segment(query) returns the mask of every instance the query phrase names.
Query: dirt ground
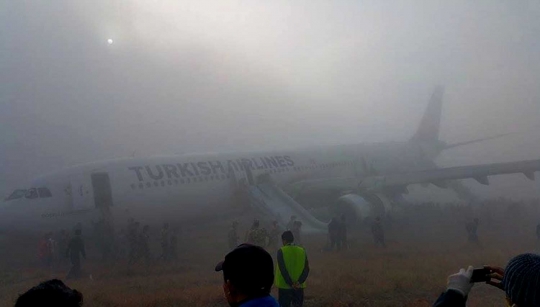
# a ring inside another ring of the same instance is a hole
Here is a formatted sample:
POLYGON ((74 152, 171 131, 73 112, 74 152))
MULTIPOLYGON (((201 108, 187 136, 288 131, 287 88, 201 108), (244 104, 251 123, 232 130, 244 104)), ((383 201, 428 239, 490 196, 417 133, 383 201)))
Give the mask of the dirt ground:
MULTIPOLYGON (((481 266, 485 264, 504 266, 511 257, 520 253, 538 251, 540 244, 536 239, 534 230, 539 218, 538 203, 528 204, 496 203, 493 207, 471 208, 442 208, 432 204, 418 206, 385 224, 388 248, 374 248, 367 228, 350 229, 350 249, 339 252, 325 252, 321 250, 327 241, 324 235, 306 236, 304 240, 311 264, 311 273, 308 279, 305 306, 430 306, 445 287, 447 276, 468 265, 481 266), (481 246, 468 244, 464 224, 474 216, 479 216, 481 220, 479 234, 481 246)), ((222 291, 222 276, 213 270, 215 265, 227 253, 226 240, 229 221, 184 224, 181 238, 180 259, 173 263, 154 262, 151 266, 137 265, 129 267, 124 259, 112 264, 102 264, 89 235, 88 240, 89 260, 83 263, 86 277, 66 283, 84 293, 85 306, 227 306, 222 291)), ((67 263, 58 265, 51 271, 41 268, 36 258, 37 243, 35 238, 4 236, 0 240, 0 306, 12 306, 19 294, 42 281, 52 278, 63 278, 70 267, 67 263)), ((504 293, 485 284, 476 284, 469 296, 469 306, 505 306, 504 293)), ((152 230, 154 258, 159 254, 159 229, 155 226, 152 230)), ((245 231, 249 225, 247 221, 242 221, 241 230, 245 231)))

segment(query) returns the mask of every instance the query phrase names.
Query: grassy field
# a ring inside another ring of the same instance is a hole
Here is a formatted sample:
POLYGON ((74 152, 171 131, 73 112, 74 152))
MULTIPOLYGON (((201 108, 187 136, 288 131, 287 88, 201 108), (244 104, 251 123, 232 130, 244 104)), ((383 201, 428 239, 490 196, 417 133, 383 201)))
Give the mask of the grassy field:
MULTIPOLYGON (((447 276, 468 265, 480 266, 486 264, 504 266, 511 257, 520 253, 538 250, 534 234, 536 211, 510 215, 507 211, 491 214, 487 220, 483 220, 479 231, 481 246, 468 245, 463 225, 472 214, 464 210, 453 211, 449 210, 431 209, 414 211, 395 219, 387 228, 388 248, 374 248, 367 229, 350 230, 351 248, 341 252, 322 252, 321 247, 327 242, 325 236, 310 236, 305 239, 312 270, 308 282, 305 306, 430 306, 445 287, 447 276)), ((182 237, 183 245, 179 261, 171 264, 156 263, 147 268, 142 265, 129 268, 124 261, 111 265, 100 265, 95 249, 89 241, 90 258, 85 264, 85 272, 93 277, 68 282, 68 285, 81 291, 85 297, 85 306, 227 306, 221 289, 222 277, 213 271, 214 266, 226 253, 226 233, 229 221, 219 223, 191 224, 185 226, 182 237)), ((54 277, 63 278, 68 270, 68 265, 59 266, 52 272, 40 269, 35 258, 35 240, 28 238, 5 238, 1 240, 0 306, 12 306, 18 295, 41 281, 54 277)), ((504 306, 504 293, 483 284, 477 284, 470 295, 469 306, 504 306)), ((157 229, 153 229, 154 239, 154 255, 158 254, 157 229)), ((247 227, 247 218, 242 225, 247 227)))

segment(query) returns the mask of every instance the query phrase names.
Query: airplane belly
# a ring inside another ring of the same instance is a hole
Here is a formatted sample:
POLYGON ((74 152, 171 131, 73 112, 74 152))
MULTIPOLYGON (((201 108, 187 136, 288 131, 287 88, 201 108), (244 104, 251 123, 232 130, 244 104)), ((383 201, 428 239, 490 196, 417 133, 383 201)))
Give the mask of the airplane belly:
POLYGON ((22 200, 3 207, 0 211, 0 231, 4 232, 8 232, 21 230, 33 232, 54 231, 62 229, 70 229, 80 222, 84 224, 92 220, 99 218, 99 212, 93 208, 81 210, 73 210, 59 205, 53 200, 22 200), (25 209, 20 210, 21 206, 25 209))
POLYGON ((125 186, 113 184, 113 203, 114 211, 120 218, 124 217, 126 219, 132 217, 144 222, 181 220, 214 214, 218 215, 223 212, 226 212, 233 194, 231 186, 228 181, 218 182, 207 182, 193 183, 182 185, 180 184, 176 185, 173 180, 170 185, 166 180, 162 183, 160 182, 149 185, 145 183, 142 187, 138 184, 134 187, 130 185, 125 186))

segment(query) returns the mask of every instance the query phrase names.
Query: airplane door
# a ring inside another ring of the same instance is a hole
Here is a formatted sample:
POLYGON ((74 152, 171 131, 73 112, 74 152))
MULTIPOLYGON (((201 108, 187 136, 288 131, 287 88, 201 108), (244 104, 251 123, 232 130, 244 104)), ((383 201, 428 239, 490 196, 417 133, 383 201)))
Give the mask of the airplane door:
POLYGON ((93 202, 94 202, 92 190, 91 182, 89 177, 83 174, 76 174, 71 176, 70 177, 71 203, 71 208, 74 210, 90 209, 93 208, 93 202))
POLYGON ((113 207, 112 191, 111 187, 110 180, 108 173, 95 173, 91 175, 91 181, 94 193, 94 204, 96 208, 103 209, 113 207))
POLYGON ((233 180, 233 184, 235 189, 240 189, 245 186, 247 185, 247 177, 245 173, 241 170, 236 170, 231 166, 230 165, 228 171, 233 180))

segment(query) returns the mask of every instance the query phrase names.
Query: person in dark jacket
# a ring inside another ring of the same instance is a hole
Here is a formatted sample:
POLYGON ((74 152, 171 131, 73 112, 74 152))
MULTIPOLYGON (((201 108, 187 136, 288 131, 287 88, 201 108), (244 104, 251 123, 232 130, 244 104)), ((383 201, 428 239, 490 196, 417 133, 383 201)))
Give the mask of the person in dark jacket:
POLYGON ((177 260, 178 258, 177 250, 178 238, 178 230, 176 227, 172 232, 170 238, 170 258, 173 260, 177 260))
POLYGON ((279 237, 281 232, 281 230, 279 226, 278 221, 274 220, 272 224, 268 233, 268 248, 272 250, 274 250, 279 247, 278 246, 279 237))
POLYGON ((238 234, 238 222, 236 221, 235 220, 232 224, 230 229, 228 233, 228 242, 229 250, 232 250, 238 246, 239 235, 238 234))
POLYGON ((336 246, 339 250, 340 248, 339 243, 339 239, 340 225, 337 219, 338 218, 332 218, 331 222, 328 225, 328 234, 329 244, 328 249, 333 251, 336 246))
POLYGON ((86 259, 85 245, 82 237, 81 236, 81 229, 75 229, 75 236, 69 241, 67 250, 66 255, 71 259, 72 266, 66 278, 67 279, 78 278, 81 274, 81 267, 80 256, 86 259))
POLYGON ((223 288, 227 301, 230 306, 239 307, 278 307, 278 303, 270 294, 271 289, 274 279, 274 267, 271 255, 261 247, 249 244, 242 244, 226 255, 224 261, 219 262, 215 267, 215 271, 222 271, 224 280, 223 288))
POLYGON ((169 224, 165 222, 161 231, 161 243, 162 253, 160 257, 161 260, 168 261, 170 258, 170 237, 169 224))
POLYGON ((466 224, 466 231, 468 235, 468 240, 470 243, 479 244, 478 236, 477 232, 478 232, 479 223, 479 219, 478 218, 474 218, 473 221, 470 222, 466 224))
POLYGON ((149 225, 145 225, 143 228, 138 240, 139 250, 139 257, 144 259, 145 263, 147 266, 149 265, 151 260, 150 249, 150 240, 149 229, 149 225))
POLYGON ((339 246, 342 249, 347 250, 348 248, 347 229, 346 217, 347 216, 343 215, 341 216, 341 220, 339 224, 340 225, 338 234, 339 246))
MULTIPOLYGON (((506 302, 507 306, 518 307, 531 307, 540 306, 540 293, 538 286, 540 283, 540 255, 532 254, 521 254, 511 259, 505 269, 492 266, 485 266, 491 273, 487 276, 490 278, 486 283, 504 291, 506 295, 506 302)), ((448 282, 447 289, 438 299, 433 306, 436 307, 465 307, 469 293, 475 284, 470 282, 474 270, 471 265, 467 270, 461 269, 459 272, 448 277, 448 282)))
POLYGON ((377 217, 374 223, 372 224, 371 229, 375 245, 378 246, 386 247, 384 230, 380 217, 377 217))

